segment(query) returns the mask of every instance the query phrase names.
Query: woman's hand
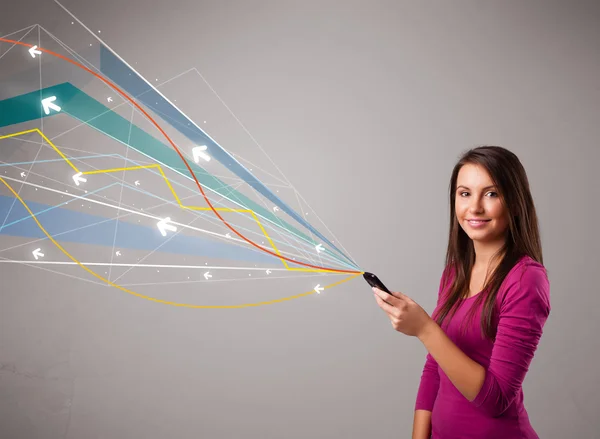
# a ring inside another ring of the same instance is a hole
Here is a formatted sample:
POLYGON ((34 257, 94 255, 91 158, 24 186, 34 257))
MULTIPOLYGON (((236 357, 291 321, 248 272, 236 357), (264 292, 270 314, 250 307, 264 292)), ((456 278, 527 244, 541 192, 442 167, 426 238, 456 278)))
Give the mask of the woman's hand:
POLYGON ((387 314, 391 322, 394 329, 407 335, 420 337, 424 330, 426 330, 430 323, 434 322, 424 309, 407 296, 399 292, 392 292, 392 295, 373 287, 374 296, 378 304, 387 314))

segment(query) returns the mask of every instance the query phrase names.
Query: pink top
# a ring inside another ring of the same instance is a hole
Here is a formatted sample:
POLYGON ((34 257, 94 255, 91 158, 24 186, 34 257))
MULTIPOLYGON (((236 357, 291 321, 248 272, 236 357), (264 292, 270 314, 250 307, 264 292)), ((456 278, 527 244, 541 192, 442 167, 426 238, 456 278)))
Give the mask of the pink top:
MULTIPOLYGON (((481 337, 480 320, 483 304, 482 300, 466 332, 461 333, 461 322, 475 302, 478 295, 458 301, 462 304, 451 320, 446 319, 442 328, 447 335, 466 355, 486 368, 486 376, 482 387, 474 401, 470 402, 457 390, 430 354, 427 355, 414 408, 431 411, 432 439, 540 439, 531 425, 523 403, 522 383, 533 357, 550 311, 549 282, 543 266, 527 256, 523 256, 506 277, 499 290, 496 301, 497 317, 497 333, 495 343, 481 337)), ((442 288, 445 278, 443 274, 440 284, 437 308, 434 313, 438 311, 449 288, 449 282, 442 288)), ((451 272, 449 281, 455 276, 451 272)))

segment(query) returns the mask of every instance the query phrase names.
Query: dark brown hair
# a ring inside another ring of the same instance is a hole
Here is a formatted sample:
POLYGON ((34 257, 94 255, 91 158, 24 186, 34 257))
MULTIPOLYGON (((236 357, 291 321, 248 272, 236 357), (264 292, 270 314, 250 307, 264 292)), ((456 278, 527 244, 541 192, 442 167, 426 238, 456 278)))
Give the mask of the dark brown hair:
MULTIPOLYGON (((460 169, 466 164, 478 165, 486 169, 496 187, 501 201, 508 211, 509 216, 505 242, 501 249, 492 257, 492 261, 499 261, 488 280, 487 275, 482 293, 477 296, 471 310, 476 310, 481 301, 485 300, 481 317, 481 328, 483 337, 494 340, 496 335, 495 314, 495 304, 498 291, 507 274, 523 256, 528 256, 543 265, 542 250, 537 216, 526 173, 517 156, 507 149, 497 146, 480 146, 469 150, 462 155, 452 172, 449 189, 450 205, 450 217, 449 238, 445 263, 446 274, 451 270, 455 273, 452 283, 435 318, 438 324, 442 324, 446 318, 451 318, 456 311, 458 302, 468 294, 472 267, 475 262, 475 253, 472 241, 459 224, 455 212, 455 203, 457 179, 460 169)), ((473 313, 468 317, 473 319, 473 313)))

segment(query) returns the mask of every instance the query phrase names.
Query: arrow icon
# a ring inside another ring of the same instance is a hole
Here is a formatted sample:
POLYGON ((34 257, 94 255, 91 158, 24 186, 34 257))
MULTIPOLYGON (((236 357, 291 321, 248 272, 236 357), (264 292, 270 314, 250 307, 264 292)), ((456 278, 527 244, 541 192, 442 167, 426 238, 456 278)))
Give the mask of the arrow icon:
POLYGON ((62 111, 61 110, 61 107, 53 103, 56 99, 57 99, 55 95, 50 97, 46 98, 41 101, 45 114, 48 115, 50 114, 50 109, 52 109, 58 112, 62 111))
POLYGON ((202 151, 208 150, 206 145, 202 145, 196 147, 192 149, 193 157, 195 162, 198 163, 200 158, 203 158, 206 162, 210 161, 210 156, 206 153, 202 151))
POLYGON ((209 277, 210 278, 213 276, 208 273, 210 272, 205 272, 204 275, 204 276, 207 281, 209 277))
POLYGON ((137 180, 133 183, 137 186, 141 185, 140 184, 139 180, 137 180))
POLYGON ((271 271, 270 269, 267 269, 266 272, 268 275, 272 272, 271 271))
POLYGON ((44 255, 45 254, 41 253, 41 248, 36 248, 32 253, 36 260, 38 260, 39 257, 44 257, 44 255))
POLYGON ((157 223, 157 226, 160 232, 163 236, 166 236, 166 230, 175 231, 177 230, 177 227, 169 224, 167 223, 170 222, 170 217, 166 217, 168 218, 163 219, 157 223))
POLYGON ((107 100, 109 103, 112 102, 112 97, 108 97, 107 100))
POLYGON ((34 57, 35 59, 35 55, 37 54, 41 55, 42 52, 36 49, 39 47, 36 45, 35 45, 28 50, 33 59, 34 57))
POLYGON ((81 177, 82 173, 83 172, 80 172, 72 176, 72 178, 77 186, 79 186, 80 182, 87 182, 87 179, 83 177, 81 177))
POLYGON ((314 291, 318 294, 319 294, 325 289, 319 285, 321 284, 317 284, 317 286, 315 286, 314 291))
POLYGON ((318 253, 322 252, 324 249, 321 243, 319 244, 314 248, 316 249, 318 253))
POLYGON ((116 251, 115 255, 116 253, 116 256, 121 256, 121 252, 120 251, 116 251))
POLYGON ((21 177, 25 178, 23 177, 26 177, 26 173, 25 172, 21 172, 20 176, 21 174, 21 177))
POLYGON ((275 212, 276 212, 280 210, 276 205, 273 209, 274 211, 275 212))

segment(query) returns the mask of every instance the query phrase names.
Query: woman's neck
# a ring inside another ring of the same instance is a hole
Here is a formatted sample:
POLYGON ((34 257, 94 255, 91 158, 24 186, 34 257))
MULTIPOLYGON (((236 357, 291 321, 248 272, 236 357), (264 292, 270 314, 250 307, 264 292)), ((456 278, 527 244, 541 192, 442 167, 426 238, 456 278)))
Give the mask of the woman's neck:
POLYGON ((497 263, 499 259, 494 257, 502 247, 504 244, 504 242, 491 243, 481 243, 474 241, 475 261, 473 269, 487 271, 485 270, 493 269, 497 263), (489 267, 492 263, 494 267, 489 267))

